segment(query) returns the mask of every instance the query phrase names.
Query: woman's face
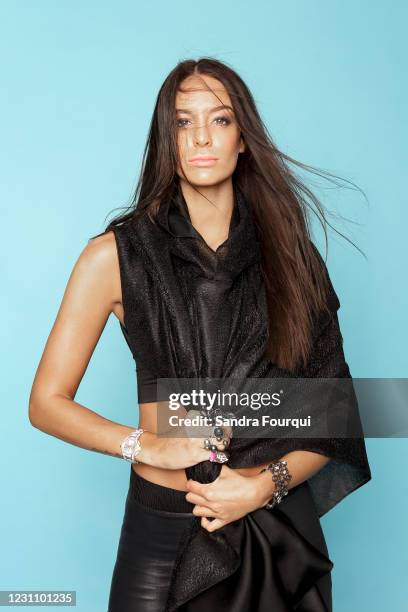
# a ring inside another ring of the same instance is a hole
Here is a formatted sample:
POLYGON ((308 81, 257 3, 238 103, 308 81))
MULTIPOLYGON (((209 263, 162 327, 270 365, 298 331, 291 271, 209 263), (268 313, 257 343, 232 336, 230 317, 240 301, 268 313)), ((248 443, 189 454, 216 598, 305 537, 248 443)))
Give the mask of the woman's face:
POLYGON ((185 79, 181 85, 183 89, 193 89, 186 92, 178 91, 176 97, 176 116, 177 130, 178 164, 177 173, 184 181, 183 170, 188 181, 195 186, 213 186, 229 178, 235 169, 239 152, 244 151, 245 146, 240 135, 240 130, 235 119, 230 98, 222 83, 211 76, 200 76, 216 92, 218 99, 213 93, 207 89, 200 79, 192 76, 185 79), (206 160, 194 159, 198 157, 211 158, 206 160))

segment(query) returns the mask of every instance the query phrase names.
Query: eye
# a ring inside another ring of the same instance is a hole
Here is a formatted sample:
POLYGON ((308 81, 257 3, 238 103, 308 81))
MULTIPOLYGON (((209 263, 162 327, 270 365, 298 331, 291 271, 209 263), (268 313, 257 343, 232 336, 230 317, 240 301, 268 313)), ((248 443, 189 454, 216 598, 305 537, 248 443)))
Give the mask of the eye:
POLYGON ((220 117, 216 117, 214 121, 218 122, 219 121, 220 121, 219 125, 228 125, 232 122, 231 121, 228 117, 222 116, 218 116, 220 117))
POLYGON ((177 119, 177 127, 182 127, 180 128, 186 127, 185 123, 182 122, 188 122, 188 120, 187 119, 183 119, 179 118, 181 119, 177 119))

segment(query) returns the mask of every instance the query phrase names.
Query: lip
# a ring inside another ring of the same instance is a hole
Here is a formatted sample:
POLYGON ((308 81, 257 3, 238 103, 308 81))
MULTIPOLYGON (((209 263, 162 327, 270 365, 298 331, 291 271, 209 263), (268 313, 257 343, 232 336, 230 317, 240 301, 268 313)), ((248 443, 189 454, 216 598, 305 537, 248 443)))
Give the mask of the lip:
POLYGON ((218 158, 216 158, 212 156, 195 156, 189 160, 190 165, 201 166, 211 166, 215 164, 218 158))

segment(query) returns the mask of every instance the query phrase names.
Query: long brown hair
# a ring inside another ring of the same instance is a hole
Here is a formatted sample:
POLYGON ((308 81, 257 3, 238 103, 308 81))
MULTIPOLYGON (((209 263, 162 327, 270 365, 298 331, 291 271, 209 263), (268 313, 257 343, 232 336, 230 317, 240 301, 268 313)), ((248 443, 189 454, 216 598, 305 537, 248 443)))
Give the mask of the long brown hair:
MULTIPOLYGON (((147 214, 154 220, 161 201, 172 194, 177 178, 177 147, 175 101, 183 80, 190 76, 208 75, 222 83, 230 96, 236 119, 246 146, 245 151, 239 155, 233 178, 251 206, 260 238, 262 258, 262 272, 265 284, 269 317, 267 354, 278 367, 292 369, 306 364, 311 346, 313 323, 322 311, 326 311, 328 284, 322 260, 310 237, 310 212, 316 215, 324 230, 327 251, 327 225, 331 225, 327 220, 324 207, 318 199, 289 167, 288 162, 331 180, 335 175, 297 161, 281 152, 274 143, 258 112, 251 92, 236 72, 224 63, 212 58, 205 57, 198 60, 187 60, 179 62, 166 78, 158 94, 144 151, 140 176, 128 211, 111 220, 105 231, 125 221, 133 221, 138 215, 147 214)), ((217 95, 203 79, 203 85, 217 95)))

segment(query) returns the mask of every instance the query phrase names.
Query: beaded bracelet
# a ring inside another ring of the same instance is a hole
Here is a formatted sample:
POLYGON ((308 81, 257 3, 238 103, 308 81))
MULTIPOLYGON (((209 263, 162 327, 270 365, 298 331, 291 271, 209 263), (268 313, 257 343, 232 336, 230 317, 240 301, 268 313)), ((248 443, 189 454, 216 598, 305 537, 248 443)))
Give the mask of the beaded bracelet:
POLYGON ((271 509, 282 501, 283 497, 288 494, 287 484, 289 483, 292 477, 288 470, 286 460, 279 460, 270 463, 267 467, 263 468, 260 472, 261 473, 268 470, 272 473, 272 478, 276 485, 272 498, 265 506, 266 509, 271 509))

